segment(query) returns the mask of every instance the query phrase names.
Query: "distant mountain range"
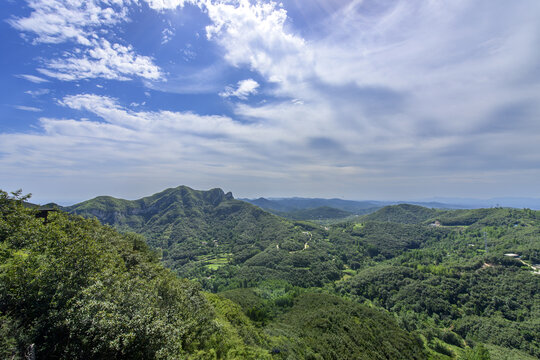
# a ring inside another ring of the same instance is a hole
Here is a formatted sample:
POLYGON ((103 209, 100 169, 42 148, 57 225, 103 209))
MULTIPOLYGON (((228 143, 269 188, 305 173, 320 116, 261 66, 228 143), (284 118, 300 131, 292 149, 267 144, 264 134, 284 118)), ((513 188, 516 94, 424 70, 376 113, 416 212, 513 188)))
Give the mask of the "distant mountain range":
POLYGON ((524 198, 494 198, 485 200, 468 198, 435 198, 422 201, 379 201, 371 200, 359 201, 338 199, 308 198, 295 197, 289 198, 265 198, 261 197, 256 199, 239 199, 250 203, 275 214, 287 218, 297 220, 310 220, 341 219, 356 215, 364 215, 372 213, 387 206, 393 205, 406 204, 421 206, 425 208, 453 210, 454 209, 470 209, 500 207, 540 209, 540 199, 524 198))
POLYGON ((540 199, 536 198, 514 197, 499 197, 488 199, 462 198, 440 197, 435 197, 426 201, 432 201, 437 203, 454 204, 458 204, 463 208, 479 208, 502 207, 506 207, 522 209, 527 208, 534 210, 540 210, 540 199))
MULTIPOLYGON (((486 199, 439 197, 418 201, 382 201, 370 200, 358 201, 354 200, 294 197, 288 198, 266 198, 262 197, 255 199, 242 198, 234 200, 231 193, 226 194, 220 189, 214 189, 207 192, 198 192, 183 186, 174 189, 182 189, 192 194, 197 193, 204 201, 209 200, 217 204, 224 200, 228 200, 247 202, 273 214, 292 220, 299 220, 333 222, 357 216, 364 216, 375 212, 388 206, 406 204, 420 206, 424 208, 447 210, 489 208, 498 207, 540 209, 540 199, 528 198, 506 197, 486 199), (209 197, 213 199, 205 199, 209 197)), ((156 196, 160 198, 165 195, 170 195, 172 188, 158 194, 141 199, 132 201, 103 196, 70 206, 62 206, 52 203, 41 205, 42 209, 58 208, 65 211, 85 215, 95 216, 103 222, 121 228, 125 225, 132 230, 135 223, 140 223, 142 214, 145 218, 158 208, 154 207, 163 200, 156 202, 156 196), (150 202, 155 205, 149 206, 150 202)), ((186 205, 190 206, 193 201, 187 201, 186 205)))
POLYGON ((301 198, 297 197, 289 198, 275 198, 267 199, 262 197, 257 199, 241 199, 265 210, 286 218, 297 220, 314 220, 341 219, 356 215, 364 215, 372 213, 386 206, 406 203, 430 208, 443 209, 467 209, 472 207, 464 205, 459 205, 434 201, 424 202, 408 202, 376 201, 371 200, 363 201, 358 201, 338 199, 308 198, 301 198))

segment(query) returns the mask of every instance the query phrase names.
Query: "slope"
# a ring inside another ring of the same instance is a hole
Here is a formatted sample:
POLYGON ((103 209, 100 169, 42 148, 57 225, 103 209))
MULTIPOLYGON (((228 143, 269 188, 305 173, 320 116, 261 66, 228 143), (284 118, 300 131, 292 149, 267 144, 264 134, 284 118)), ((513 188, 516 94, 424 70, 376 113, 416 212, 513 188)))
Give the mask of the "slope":
POLYGON ((196 283, 180 279, 160 264, 155 254, 148 247, 141 236, 134 234, 123 235, 94 221, 60 212, 50 213, 46 219, 38 217, 38 209, 23 207, 23 199, 18 194, 13 198, 0 190, 0 357, 12 359, 38 358, 43 359, 203 359, 233 352, 237 354, 263 354, 269 357, 263 339, 236 338, 234 342, 219 330, 225 327, 232 328, 231 332, 242 332, 249 324, 231 324, 221 316, 223 310, 214 308, 215 302, 208 302, 196 283))
POLYGON ((185 277, 199 279, 207 289, 215 290, 220 286, 238 286, 230 283, 233 278, 237 281, 254 280, 265 278, 286 278, 294 283, 309 286, 321 285, 323 281, 339 278, 339 272, 320 237, 312 234, 313 225, 286 221, 246 202, 233 199, 232 194, 225 194, 220 188, 207 191, 197 191, 184 186, 180 186, 134 201, 104 197, 99 197, 67 208, 70 212, 88 217, 93 217, 122 231, 134 231, 145 236, 150 246, 157 250, 166 265, 185 277), (323 269, 309 267, 309 258, 315 258, 321 263, 326 263, 323 269), (289 263, 297 263, 297 270, 290 271, 289 263), (317 243, 321 243, 322 248, 317 247, 317 243))
POLYGON ((398 205, 386 206, 371 214, 363 216, 360 220, 363 221, 376 221, 409 224, 419 224, 425 222, 425 221, 434 217, 441 212, 441 210, 431 209, 416 205, 406 204, 400 204, 398 205))

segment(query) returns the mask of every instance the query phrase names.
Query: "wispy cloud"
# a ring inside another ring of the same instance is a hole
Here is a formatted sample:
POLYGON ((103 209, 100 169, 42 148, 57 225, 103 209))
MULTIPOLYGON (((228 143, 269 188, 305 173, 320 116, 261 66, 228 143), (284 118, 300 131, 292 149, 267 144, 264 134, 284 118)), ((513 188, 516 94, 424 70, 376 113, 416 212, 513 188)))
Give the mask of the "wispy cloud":
POLYGON ((29 106, 17 105, 18 106, 13 106, 17 109, 25 111, 36 112, 41 112, 42 110, 42 109, 34 107, 29 106))
POLYGON ((251 79, 245 79, 247 80, 242 80, 237 83, 237 88, 235 89, 229 86, 224 89, 226 90, 218 94, 222 97, 236 97, 244 100, 248 98, 248 96, 252 95, 257 93, 257 89, 259 85, 255 80, 251 79))
POLYGON ((163 45, 167 43, 173 38, 175 34, 174 29, 169 28, 165 28, 162 32, 161 44, 163 45))
POLYGON ((50 93, 50 89, 48 89, 42 88, 44 89, 31 90, 25 91, 25 94, 31 95, 33 97, 37 97, 50 93))
POLYGON ((25 74, 21 74, 19 75, 15 75, 18 77, 34 83, 40 84, 41 83, 49 82, 49 80, 43 78, 38 76, 25 74))
MULTIPOLYGON (((160 11, 167 10, 173 10, 179 7, 183 7, 185 2, 187 1, 184 0, 144 0, 148 5, 151 9, 160 11)), ((192 1, 188 0, 187 2, 194 2, 192 1)))

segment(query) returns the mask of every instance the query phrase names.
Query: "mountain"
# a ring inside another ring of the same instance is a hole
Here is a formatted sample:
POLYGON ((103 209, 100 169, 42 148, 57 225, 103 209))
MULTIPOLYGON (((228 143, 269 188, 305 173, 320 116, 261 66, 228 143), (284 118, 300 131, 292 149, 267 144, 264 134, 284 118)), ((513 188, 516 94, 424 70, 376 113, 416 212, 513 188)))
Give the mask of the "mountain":
POLYGON ((87 217, 93 217, 122 231, 133 231, 145 236, 149 245, 158 251, 164 263, 183 277, 199 279, 207 289, 215 289, 248 282, 254 283, 268 278, 285 279, 296 285, 307 286, 320 286, 324 283, 338 278, 340 272, 321 235, 313 232, 313 225, 289 221, 271 214, 251 204, 234 199, 231 193, 226 194, 220 189, 198 191, 181 185, 135 201, 104 197, 99 197, 66 208, 69 212, 87 217), (215 275, 217 271, 230 274, 227 276, 215 275), (313 266, 305 266, 313 260, 317 259, 313 266), (290 269, 293 263, 299 267, 290 269), (309 247, 311 251, 303 253, 309 247))
POLYGON ((275 214, 280 215, 289 219, 298 220, 328 220, 343 219, 354 215, 353 213, 346 211, 326 206, 321 206, 321 207, 306 209, 295 210, 287 212, 275 212, 275 214))
POLYGON ((234 261, 241 261, 252 253, 265 248, 278 237, 291 236, 295 232, 290 225, 279 218, 245 202, 234 199, 231 193, 225 194, 220 188, 207 191, 197 191, 185 186, 165 190, 159 193, 133 201, 101 196, 66 208, 69 212, 87 217, 95 217, 103 223, 113 226, 122 231, 133 231, 144 235, 152 247, 163 250, 163 261, 173 268, 177 268, 189 262, 196 262, 211 254, 234 254, 234 261))
POLYGON ((349 212, 355 214, 363 214, 371 212, 381 207, 380 202, 370 201, 356 201, 337 199, 305 198, 298 198, 269 199, 262 198, 254 199, 241 199, 247 202, 251 203, 269 211, 288 212, 307 209, 313 209, 323 207, 329 207, 349 212))
POLYGON ((391 222, 407 224, 419 224, 424 222, 427 220, 435 217, 442 212, 441 210, 431 209, 417 205, 407 204, 400 204, 398 205, 386 206, 373 213, 360 217, 361 221, 370 221, 391 222))
POLYGON ((234 200, 231 193, 226 194, 220 189, 214 189, 207 191, 197 191, 185 186, 167 189, 159 193, 133 201, 115 198, 108 196, 102 196, 64 208, 69 212, 85 216, 94 216, 104 223, 119 226, 128 226, 132 228, 137 228, 149 223, 154 224, 163 223, 176 216, 189 217, 201 216, 210 209, 230 200, 234 200))

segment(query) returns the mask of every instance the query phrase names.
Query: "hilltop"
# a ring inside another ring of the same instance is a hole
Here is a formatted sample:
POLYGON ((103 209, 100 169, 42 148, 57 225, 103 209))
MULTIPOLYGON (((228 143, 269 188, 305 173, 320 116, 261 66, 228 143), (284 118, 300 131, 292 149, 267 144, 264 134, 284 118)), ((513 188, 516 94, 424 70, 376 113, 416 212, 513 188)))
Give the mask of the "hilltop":
POLYGON ((426 220, 434 218, 438 214, 443 212, 439 210, 426 208, 418 205, 404 204, 400 204, 398 205, 386 206, 372 213, 361 218, 362 221, 371 221, 392 222, 406 224, 419 224, 425 222, 426 220))

